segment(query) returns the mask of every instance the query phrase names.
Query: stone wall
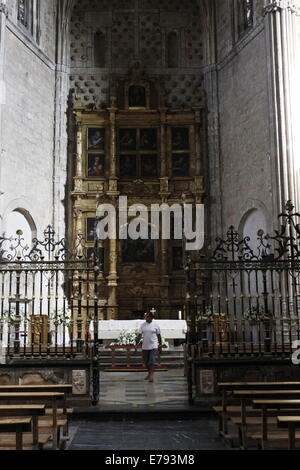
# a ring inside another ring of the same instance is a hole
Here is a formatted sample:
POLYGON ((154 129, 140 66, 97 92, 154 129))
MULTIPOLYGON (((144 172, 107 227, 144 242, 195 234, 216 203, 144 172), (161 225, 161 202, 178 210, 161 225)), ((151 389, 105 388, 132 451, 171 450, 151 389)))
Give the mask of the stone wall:
POLYGON ((136 61, 140 61, 149 74, 164 75, 168 105, 172 107, 199 105, 202 99, 200 91, 202 87, 201 67, 205 66, 205 32, 203 26, 203 18, 196 0, 188 0, 170 2, 163 0, 139 1, 137 7, 137 2, 116 0, 112 2, 101 0, 96 2, 92 0, 77 0, 73 12, 70 31, 71 37, 71 66, 70 87, 78 90, 82 97, 82 103, 87 104, 96 103, 97 107, 107 106, 110 77, 111 73, 127 73, 129 69, 136 61), (168 36, 171 32, 175 33, 178 41, 178 66, 170 68, 167 59, 168 36), (99 31, 105 38, 105 62, 103 67, 96 66, 95 61, 94 35, 99 31))
POLYGON ((0 208, 2 232, 6 230, 6 219, 10 212, 17 208, 26 209, 31 215, 40 233, 52 220, 52 199, 54 120, 55 82, 55 2, 44 0, 41 4, 40 21, 40 35, 39 44, 17 20, 16 0, 8 3, 8 17, 6 21, 5 40, 4 73, 4 80, 6 87, 5 103, 2 107, 1 171, 1 190, 4 194, 0 198, 0 208))
POLYGON ((64 224, 64 191, 67 163, 65 112, 67 108, 66 98, 70 89, 78 89, 84 104, 95 102, 98 107, 108 105, 109 77, 111 73, 126 73, 134 61, 141 60, 150 74, 164 75, 168 105, 174 108, 196 105, 203 102, 203 90, 206 90, 208 109, 209 180, 212 192, 210 199, 214 230, 224 231, 229 224, 240 225, 243 207, 264 208, 274 215, 274 193, 276 189, 274 170, 275 155, 271 143, 274 131, 270 124, 272 117, 270 79, 268 38, 263 13, 264 0, 254 0, 254 25, 239 38, 237 34, 236 13, 237 0, 218 0, 215 21, 204 0, 194 1, 141 0, 137 2, 116 0, 112 1, 75 0, 70 26, 70 82, 66 78, 69 72, 66 60, 61 71, 61 89, 57 88, 59 100, 55 98, 56 3, 49 0, 40 1, 40 31, 38 45, 26 32, 17 21, 17 0, 7 2, 8 16, 6 22, 4 76, 6 87, 6 98, 0 114, 1 162, 0 188, 4 193, 0 198, 0 224, 5 231, 5 217, 17 206, 30 211, 38 229, 52 222, 53 198, 53 155, 59 156, 55 181, 59 188, 54 188, 59 224, 64 224), (166 38, 171 31, 178 35, 179 51, 178 67, 169 68, 167 63, 166 38), (98 31, 105 35, 106 41, 105 67, 95 67, 93 35, 98 31))
POLYGON ((232 223, 237 229, 243 216, 242 208, 247 206, 272 211, 272 192, 276 190, 272 176, 272 170, 271 159, 276 157, 270 154, 270 131, 269 104, 270 94, 268 78, 267 57, 265 30, 262 14, 262 1, 254 2, 254 24, 240 38, 237 35, 233 5, 229 0, 225 0, 218 3, 220 7, 217 11, 218 65, 218 81, 220 145, 221 197, 223 224, 223 232, 232 223))

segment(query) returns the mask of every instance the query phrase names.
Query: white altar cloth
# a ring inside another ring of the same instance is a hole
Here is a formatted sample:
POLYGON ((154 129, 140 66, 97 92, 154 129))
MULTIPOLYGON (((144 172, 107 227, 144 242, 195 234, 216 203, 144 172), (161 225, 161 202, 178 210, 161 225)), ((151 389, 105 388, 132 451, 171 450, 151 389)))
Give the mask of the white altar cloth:
MULTIPOLYGON (((98 335, 99 339, 116 339, 120 334, 124 330, 133 330, 138 329, 144 320, 135 319, 137 320, 100 320, 98 324, 98 335)), ((168 339, 184 339, 187 331, 187 324, 185 320, 152 320, 158 324, 161 330, 161 334, 163 338, 168 339)))

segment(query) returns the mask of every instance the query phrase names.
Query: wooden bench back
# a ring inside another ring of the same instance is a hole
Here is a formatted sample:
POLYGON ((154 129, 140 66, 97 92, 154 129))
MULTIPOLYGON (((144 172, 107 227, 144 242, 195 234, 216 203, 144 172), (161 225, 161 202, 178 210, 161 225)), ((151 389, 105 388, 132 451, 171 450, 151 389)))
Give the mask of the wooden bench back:
POLYGON ((298 390, 241 390, 233 391, 233 396, 236 398, 243 399, 268 398, 275 398, 273 399, 285 398, 289 397, 297 399, 300 398, 300 389, 298 390))
POLYGON ((55 384, 53 385, 0 385, 0 393, 3 392, 52 392, 71 393, 72 391, 72 385, 68 384, 55 384))
POLYGON ((285 381, 283 382, 220 382, 217 384, 220 389, 229 391, 240 390, 269 390, 267 389, 276 390, 287 390, 300 389, 300 382, 294 381, 285 381))

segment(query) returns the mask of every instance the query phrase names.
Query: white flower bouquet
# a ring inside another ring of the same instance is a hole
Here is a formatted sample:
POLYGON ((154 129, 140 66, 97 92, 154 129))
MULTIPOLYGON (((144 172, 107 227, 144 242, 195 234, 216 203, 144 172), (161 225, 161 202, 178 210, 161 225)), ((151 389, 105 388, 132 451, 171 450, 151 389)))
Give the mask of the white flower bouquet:
MULTIPOLYGON (((125 330, 122 330, 117 339, 110 344, 110 345, 121 346, 131 346, 136 344, 136 337, 137 337, 139 333, 139 329, 129 330, 123 329, 125 330)), ((169 347, 168 341, 167 343, 163 337, 162 339, 162 344, 165 349, 166 349, 170 348, 169 347)))
POLYGON ((57 326, 61 325, 70 326, 72 323, 72 313, 70 308, 66 307, 65 309, 61 308, 54 311, 50 313, 49 318, 54 325, 57 326))

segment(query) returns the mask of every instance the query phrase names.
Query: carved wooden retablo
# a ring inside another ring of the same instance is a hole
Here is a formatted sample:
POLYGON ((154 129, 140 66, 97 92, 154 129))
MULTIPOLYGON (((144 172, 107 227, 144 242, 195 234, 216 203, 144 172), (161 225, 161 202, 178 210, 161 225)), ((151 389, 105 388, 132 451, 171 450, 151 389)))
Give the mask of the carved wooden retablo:
MULTIPOLYGON (((95 233, 96 206, 105 202, 117 207, 119 195, 128 196, 128 205, 141 202, 149 209, 151 204, 182 204, 184 193, 186 202, 195 205, 203 202, 204 192, 204 166, 205 156, 204 107, 172 109, 166 107, 164 86, 160 77, 147 75, 141 64, 136 64, 126 76, 112 76, 110 91, 111 107, 104 109, 88 109, 83 106, 78 95, 74 108, 76 119, 76 154, 73 158, 74 184, 72 193, 73 217, 73 239, 80 230, 85 234, 88 255, 93 256, 95 233)), ((115 318, 121 319, 132 318, 132 311, 142 311, 155 304, 160 318, 176 318, 186 299, 182 240, 134 240, 104 240, 104 272, 105 286, 99 300, 110 307, 104 314, 104 319, 115 318)))

